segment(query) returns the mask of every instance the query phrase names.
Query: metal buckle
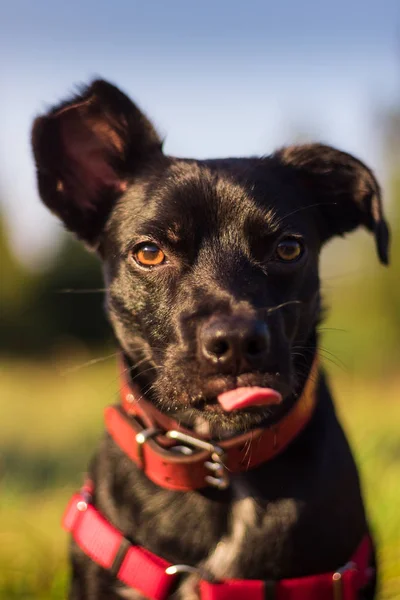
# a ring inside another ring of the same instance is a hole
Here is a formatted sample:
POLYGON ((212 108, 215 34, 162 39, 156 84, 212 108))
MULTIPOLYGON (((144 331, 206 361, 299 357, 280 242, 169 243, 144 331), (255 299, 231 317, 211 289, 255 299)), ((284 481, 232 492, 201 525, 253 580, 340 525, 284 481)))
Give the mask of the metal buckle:
POLYGON ((150 439, 162 433, 160 429, 154 428, 147 428, 149 429, 144 429, 138 433, 135 437, 135 439, 138 445, 138 455, 143 468, 143 458, 144 460, 143 448, 144 444, 150 439))
POLYGON ((91 486, 89 486, 85 483, 82 487, 80 491, 80 495, 81 499, 77 502, 76 506, 77 510, 81 512, 85 512, 87 510, 88 506, 91 502, 92 498, 92 495, 91 486))
POLYGON ((333 589, 333 596, 334 600, 343 600, 343 586, 342 575, 347 571, 351 569, 356 569, 355 563, 350 561, 345 565, 334 573, 332 577, 333 589))
POLYGON ((201 567, 194 567, 189 565, 183 564, 175 564, 171 565, 164 570, 167 575, 173 576, 185 574, 192 575, 197 575, 198 578, 204 581, 216 583, 216 580, 205 570, 201 567))
POLYGON ((223 460, 225 454, 223 449, 217 445, 194 437, 176 430, 171 430, 166 432, 166 437, 180 442, 198 449, 205 450, 210 453, 210 460, 206 460, 204 464, 205 466, 212 474, 205 476, 205 481, 210 485, 220 490, 224 490, 228 488, 229 484, 229 478, 224 465, 223 460))
POLYGON ((88 502, 85 500, 79 500, 76 505, 77 510, 81 512, 85 512, 87 510, 88 506, 88 502))
POLYGON ((188 565, 182 564, 175 564, 177 565, 172 565, 168 567, 165 569, 165 573, 169 575, 174 575, 183 573, 194 574, 198 574, 200 570, 196 568, 188 565))

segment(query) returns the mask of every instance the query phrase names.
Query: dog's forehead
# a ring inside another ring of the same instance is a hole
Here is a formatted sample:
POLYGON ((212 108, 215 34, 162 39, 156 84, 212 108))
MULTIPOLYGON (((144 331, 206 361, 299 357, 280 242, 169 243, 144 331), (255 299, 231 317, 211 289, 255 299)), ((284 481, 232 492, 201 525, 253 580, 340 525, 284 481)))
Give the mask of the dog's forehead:
POLYGON ((196 161, 180 160, 172 164, 154 192, 154 216, 159 217, 166 223, 165 215, 169 217, 171 235, 177 235, 178 229, 191 224, 200 224, 213 228, 224 229, 234 222, 236 227, 249 219, 262 220, 266 226, 275 227, 276 216, 283 211, 287 200, 285 190, 280 181, 269 174, 260 178, 260 159, 220 159, 218 160, 196 161))
POLYGON ((167 210, 171 225, 177 230, 190 224, 214 229, 227 228, 233 221, 236 227, 246 218, 258 212, 266 219, 271 211, 267 209, 267 204, 256 206, 251 182, 246 180, 246 174, 250 169, 243 166, 242 170, 232 171, 224 161, 185 162, 180 161, 172 165, 167 175, 166 180, 159 188, 158 214, 164 215, 167 210))
POLYGON ((278 232, 283 219, 295 206, 292 188, 273 173, 266 159, 221 159, 202 161, 173 159, 164 170, 133 184, 124 201, 119 205, 114 222, 118 228, 121 236, 127 241, 131 234, 149 236, 175 244, 183 240, 187 241, 199 237, 231 237, 231 233, 237 237, 245 230, 255 230, 265 234, 278 232))

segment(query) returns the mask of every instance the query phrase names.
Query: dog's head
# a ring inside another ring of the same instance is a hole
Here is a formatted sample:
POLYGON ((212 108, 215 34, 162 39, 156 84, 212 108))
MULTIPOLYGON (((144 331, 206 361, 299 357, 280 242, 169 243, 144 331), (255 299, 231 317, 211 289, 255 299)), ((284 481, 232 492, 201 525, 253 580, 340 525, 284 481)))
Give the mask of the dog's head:
POLYGON ((383 216, 378 183, 369 169, 356 158, 327 146, 316 144, 287 147, 266 158, 233 159, 200 161, 172 158, 163 154, 161 141, 148 119, 121 91, 104 81, 96 81, 79 95, 34 121, 33 146, 37 167, 40 194, 45 204, 86 244, 96 249, 102 259, 107 287, 107 308, 116 336, 131 365, 133 376, 145 395, 164 411, 205 418, 217 428, 236 430, 256 425, 274 413, 269 407, 224 413, 215 400, 219 393, 242 386, 271 387, 279 391, 288 404, 302 389, 316 349, 316 326, 320 317, 318 263, 321 246, 335 235, 342 235, 362 225, 374 234, 380 261, 388 263, 388 229, 383 216))

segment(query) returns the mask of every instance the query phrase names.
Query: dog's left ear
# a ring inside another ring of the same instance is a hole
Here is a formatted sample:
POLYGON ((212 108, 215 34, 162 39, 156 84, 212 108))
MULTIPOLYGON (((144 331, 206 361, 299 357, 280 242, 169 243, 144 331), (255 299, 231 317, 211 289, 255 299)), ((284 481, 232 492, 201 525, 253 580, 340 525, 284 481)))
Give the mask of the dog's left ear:
POLYGON ((377 252, 382 263, 389 264, 389 230, 383 214, 379 184, 370 169, 360 161, 349 154, 321 144, 308 144, 283 148, 272 156, 281 164, 290 169, 294 178, 303 188, 311 209, 316 208, 323 242, 336 235, 341 235, 363 225, 375 235, 377 252))

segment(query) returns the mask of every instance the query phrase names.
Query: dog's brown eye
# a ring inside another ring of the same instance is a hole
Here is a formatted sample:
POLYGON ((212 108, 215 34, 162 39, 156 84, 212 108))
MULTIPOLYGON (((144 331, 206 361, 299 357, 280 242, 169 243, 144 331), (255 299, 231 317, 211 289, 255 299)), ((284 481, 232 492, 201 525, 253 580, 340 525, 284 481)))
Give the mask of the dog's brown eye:
POLYGON ((155 244, 146 242, 138 246, 133 252, 133 256, 137 263, 142 266, 149 267, 159 266, 164 262, 166 258, 164 252, 155 244))
POLYGON ((286 262, 291 262, 295 261, 299 259, 303 252, 303 247, 300 241, 294 238, 288 238, 281 241, 278 245, 276 249, 276 254, 279 260, 286 262))

